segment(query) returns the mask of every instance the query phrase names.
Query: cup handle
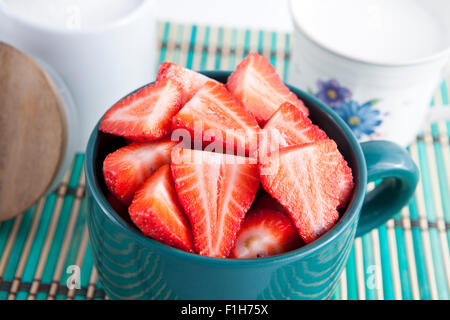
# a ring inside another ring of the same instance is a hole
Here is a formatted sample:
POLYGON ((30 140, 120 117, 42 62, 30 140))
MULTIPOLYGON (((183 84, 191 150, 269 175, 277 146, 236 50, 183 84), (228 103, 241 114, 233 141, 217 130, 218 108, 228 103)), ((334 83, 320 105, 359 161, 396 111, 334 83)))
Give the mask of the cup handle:
POLYGON ((383 181, 373 190, 367 194, 363 205, 356 234, 356 236, 361 236, 384 223, 401 210, 407 204, 414 193, 419 177, 419 171, 416 165, 406 150, 394 143, 387 141, 372 141, 363 143, 361 145, 367 163, 368 181, 373 182, 382 179, 383 181))

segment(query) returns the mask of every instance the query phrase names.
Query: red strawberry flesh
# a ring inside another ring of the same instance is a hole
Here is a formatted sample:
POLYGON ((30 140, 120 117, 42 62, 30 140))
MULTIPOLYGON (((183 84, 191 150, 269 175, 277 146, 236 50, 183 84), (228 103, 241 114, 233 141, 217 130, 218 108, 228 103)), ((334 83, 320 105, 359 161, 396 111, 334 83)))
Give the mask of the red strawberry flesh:
POLYGON ((160 64, 160 66, 157 75, 157 81, 165 79, 171 79, 177 81, 181 87, 182 95, 181 103, 183 105, 189 101, 201 87, 209 81, 216 81, 208 77, 192 70, 190 70, 174 63, 168 62, 164 62, 160 64))
POLYGON ((166 244, 189 252, 193 252, 193 246, 191 229, 187 218, 184 213, 182 208, 179 203, 174 187, 169 165, 165 165, 160 168, 149 178, 144 183, 136 192, 135 196, 129 210, 130 217, 137 227, 146 235, 156 240, 166 244))
POLYGON ((276 130, 280 136, 280 143, 279 148, 295 145, 298 145, 320 141, 328 138, 325 132, 321 130, 318 126, 314 125, 308 117, 296 107, 292 104, 288 102, 284 102, 280 107, 272 116, 264 126, 264 130, 267 131, 276 130))
POLYGON ((125 205, 130 204, 135 192, 141 184, 157 170, 160 166, 170 163, 172 149, 177 143, 167 139, 154 142, 140 143, 134 143, 128 146, 123 147, 108 155, 104 161, 103 166, 103 171, 105 182, 111 193, 125 205))
POLYGON ((257 165, 250 163, 250 159, 236 156, 186 149, 179 149, 173 153, 171 167, 178 196, 192 226, 196 251, 201 255, 224 258, 228 256, 233 246, 243 218, 253 202, 259 186, 258 172, 257 165))
POLYGON ((153 84, 147 86, 121 100, 106 112, 100 124, 99 130, 103 132, 124 137, 136 141, 152 141, 157 140, 170 134, 172 118, 182 107, 181 100, 181 90, 178 83, 170 79, 164 79, 153 84))
POLYGON ((214 142, 224 150, 229 150, 229 153, 237 151, 239 154, 250 153, 257 148, 258 133, 260 129, 253 116, 246 111, 238 100, 235 99, 228 91, 224 85, 216 82, 207 82, 181 110, 173 119, 173 129, 181 128, 187 129, 195 139, 201 138, 203 143, 210 141, 214 142))
POLYGON ((280 78, 275 69, 266 58, 256 53, 251 53, 239 64, 235 72, 231 74, 227 82, 227 87, 234 96, 239 99, 248 111, 255 117, 259 124, 263 125, 269 119, 282 103, 287 101, 294 105, 306 115, 310 113, 303 103, 283 82, 280 78))
POLYGON ((271 256, 287 252, 300 247, 303 242, 299 236, 296 228, 288 216, 284 213, 269 209, 260 209, 248 212, 244 219, 240 230, 238 234, 235 246, 230 254, 230 258, 248 259, 253 258, 257 258, 271 256))
MULTIPOLYGON (((265 151, 278 151, 284 147, 316 142, 328 139, 327 134, 317 126, 312 124, 311 120, 290 103, 286 102, 281 105, 279 109, 270 119, 264 127, 263 143, 260 147, 260 156, 265 154, 265 151)), ((343 158, 339 170, 343 171, 339 185, 340 190, 339 195, 340 201, 339 208, 344 207, 349 200, 354 186, 351 170, 343 158)))
POLYGON ((323 140, 318 142, 285 148, 279 152, 271 154, 260 167, 260 174, 261 182, 265 190, 275 198, 286 209, 297 228, 302 239, 307 243, 312 242, 332 227, 339 217, 337 209, 340 203, 340 188, 339 184, 343 175, 351 174, 351 170, 342 170, 347 166, 334 141, 330 140, 323 140))

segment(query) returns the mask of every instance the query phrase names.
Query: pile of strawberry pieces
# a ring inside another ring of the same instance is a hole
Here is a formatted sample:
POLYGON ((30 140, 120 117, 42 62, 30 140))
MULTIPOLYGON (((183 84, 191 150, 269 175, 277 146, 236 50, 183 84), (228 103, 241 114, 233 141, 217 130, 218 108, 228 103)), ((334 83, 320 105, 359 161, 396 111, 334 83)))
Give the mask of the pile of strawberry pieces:
POLYGON ((351 196, 353 187, 352 172, 334 142, 308 118, 309 111, 300 99, 286 87, 268 60, 256 53, 251 53, 239 65, 225 85, 196 72, 172 63, 161 63, 156 81, 119 102, 106 112, 100 124, 100 131, 125 138, 130 144, 106 156, 103 166, 104 180, 113 198, 128 207, 128 214, 136 226, 147 236, 176 248, 205 256, 225 258, 254 258, 274 255, 293 250, 318 238, 333 226, 340 216, 338 210, 345 207, 351 196), (264 190, 259 190, 260 183, 264 190))

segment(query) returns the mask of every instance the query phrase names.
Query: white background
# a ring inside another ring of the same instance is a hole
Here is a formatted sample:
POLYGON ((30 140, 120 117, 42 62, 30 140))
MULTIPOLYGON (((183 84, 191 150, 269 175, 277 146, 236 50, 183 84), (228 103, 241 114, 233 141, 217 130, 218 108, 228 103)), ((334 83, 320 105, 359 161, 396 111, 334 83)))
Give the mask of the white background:
POLYGON ((159 19, 174 22, 217 25, 240 28, 251 28, 280 31, 291 31, 292 27, 288 6, 288 0, 157 0, 158 4, 157 15, 159 19))

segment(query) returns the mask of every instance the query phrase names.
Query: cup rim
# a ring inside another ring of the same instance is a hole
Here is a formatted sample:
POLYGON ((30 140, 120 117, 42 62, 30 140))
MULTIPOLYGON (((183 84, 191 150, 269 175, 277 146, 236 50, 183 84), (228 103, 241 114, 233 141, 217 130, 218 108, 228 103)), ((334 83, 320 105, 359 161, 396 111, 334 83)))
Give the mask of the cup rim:
POLYGON ((14 21, 27 27, 45 32, 61 35, 86 35, 103 33, 122 26, 128 24, 139 16, 146 7, 150 7, 155 5, 155 0, 144 0, 130 11, 127 13, 113 20, 102 25, 83 29, 67 29, 48 24, 38 22, 32 19, 28 19, 8 10, 7 5, 0 0, 0 12, 2 12, 14 21))
POLYGON ((327 51, 346 60, 367 65, 383 67, 402 67, 411 66, 429 63, 440 59, 446 57, 450 60, 450 45, 443 49, 437 52, 427 56, 419 58, 414 59, 410 59, 403 62, 395 62, 379 61, 368 59, 361 58, 350 55, 334 49, 331 47, 325 44, 315 37, 310 34, 306 29, 302 27, 300 22, 296 18, 293 12, 293 4, 295 0, 289 0, 289 12, 294 28, 294 32, 298 32, 305 36, 308 40, 323 50, 327 51))
MULTIPOLYGON (((285 84, 301 99, 306 100, 325 111, 331 121, 335 121, 343 130, 348 142, 351 146, 356 160, 359 179, 355 184, 354 190, 356 194, 349 203, 346 211, 334 226, 323 235, 316 240, 297 249, 281 254, 268 257, 248 259, 234 259, 209 257, 183 251, 161 243, 144 235, 138 230, 130 228, 124 220, 116 213, 103 194, 94 178, 94 151, 98 144, 98 129, 101 119, 99 121, 91 134, 86 151, 85 160, 86 187, 93 199, 101 209, 102 213, 123 232, 137 241, 143 246, 168 255, 172 255, 176 257, 198 263, 207 263, 216 265, 235 266, 244 267, 265 266, 274 264, 285 263, 310 255, 317 250, 326 246, 336 238, 353 223, 355 216, 359 215, 365 195, 367 182, 367 172, 365 159, 360 145, 353 133, 346 123, 330 108, 313 96, 288 84, 285 84)), ((232 71, 198 71, 211 78, 230 75, 232 71)), ((124 97, 124 98, 139 90, 137 89, 124 97)))

